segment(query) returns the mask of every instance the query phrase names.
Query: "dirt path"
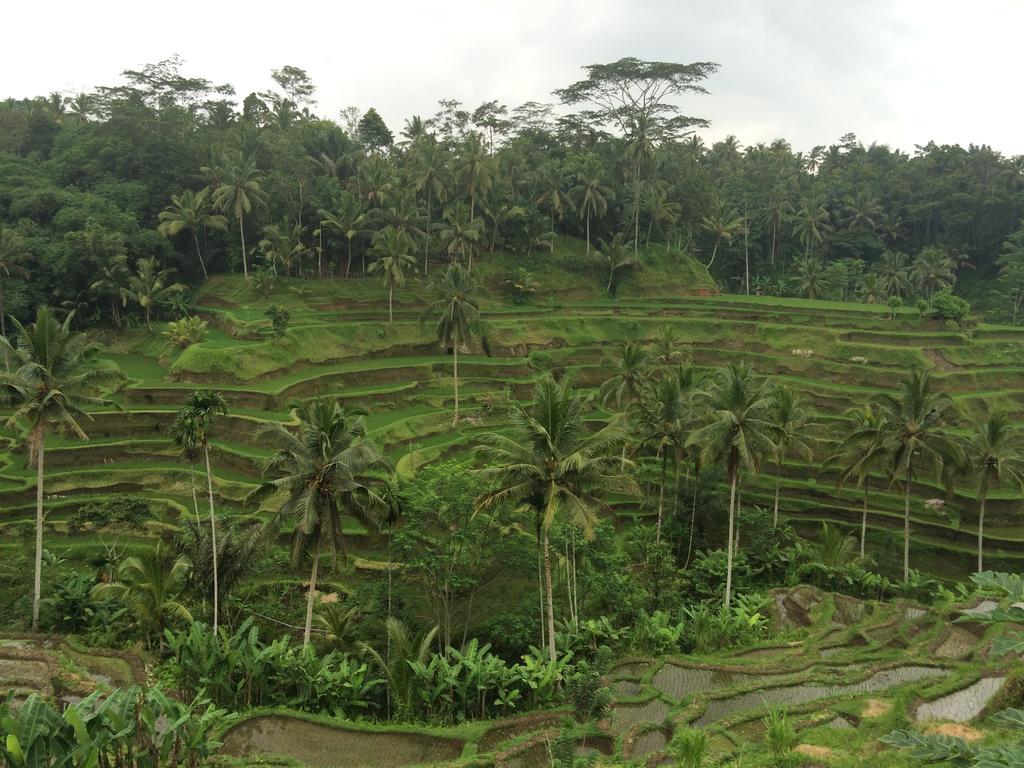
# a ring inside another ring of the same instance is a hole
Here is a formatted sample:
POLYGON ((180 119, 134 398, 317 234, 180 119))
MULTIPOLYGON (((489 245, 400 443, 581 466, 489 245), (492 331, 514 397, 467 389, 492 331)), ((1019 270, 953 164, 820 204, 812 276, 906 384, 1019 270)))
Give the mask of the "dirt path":
POLYGON ((960 367, 946 359, 940 350, 932 348, 925 348, 920 351, 940 370, 946 372, 958 369, 960 367))

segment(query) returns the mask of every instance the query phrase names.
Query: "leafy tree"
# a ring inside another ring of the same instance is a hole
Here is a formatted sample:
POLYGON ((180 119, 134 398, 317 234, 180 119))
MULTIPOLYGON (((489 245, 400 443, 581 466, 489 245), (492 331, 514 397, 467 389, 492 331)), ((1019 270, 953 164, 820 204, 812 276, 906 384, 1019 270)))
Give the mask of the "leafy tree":
POLYGON ((159 269, 155 258, 144 258, 137 261, 135 273, 127 276, 126 287, 121 289, 123 300, 131 300, 142 307, 147 329, 152 330, 151 318, 153 307, 161 300, 175 292, 187 290, 182 283, 167 283, 173 272, 171 268, 159 269))
POLYGON ((158 231, 168 237, 174 237, 185 229, 191 232, 197 256, 204 279, 209 276, 199 243, 198 234, 200 230, 214 230, 227 231, 227 220, 224 216, 212 213, 212 204, 209 199, 209 189, 202 189, 197 194, 187 189, 179 195, 172 196, 170 206, 160 213, 158 231))
POLYGON ((685 429, 685 410, 678 377, 666 372, 649 380, 636 406, 636 418, 641 444, 653 451, 660 464, 660 476, 656 530, 656 542, 660 541, 667 479, 667 470, 670 460, 674 466, 680 461, 680 456, 686 436, 685 429))
POLYGON ((262 188, 255 162, 250 158, 240 155, 226 158, 223 167, 205 168, 201 170, 209 176, 217 176, 221 180, 212 192, 212 202, 217 209, 230 215, 238 221, 244 276, 248 280, 249 272, 245 241, 244 224, 245 215, 265 207, 267 196, 262 188))
POLYGON ((27 278, 30 273, 22 264, 32 257, 22 238, 12 229, 0 225, 0 335, 6 336, 6 319, 7 315, 6 300, 4 289, 4 279, 14 275, 27 278))
POLYGON ((813 455, 814 434, 821 430, 821 425, 814 422, 813 417, 802 397, 791 387, 783 385, 774 388, 772 393, 774 409, 773 418, 775 428, 774 447, 774 456, 776 467, 776 482, 773 509, 773 525, 778 526, 779 514, 779 503, 784 460, 787 456, 795 455, 809 462, 813 455))
POLYGON ((394 136, 379 113, 372 106, 361 117, 358 124, 358 135, 363 144, 370 149, 379 152, 389 149, 394 144, 394 136))
POLYGON ((328 543, 334 553, 343 548, 343 515, 347 513, 371 525, 385 505, 380 490, 390 465, 367 436, 364 416, 347 409, 334 399, 317 398, 309 402, 296 404, 292 411, 299 424, 296 434, 280 423, 267 424, 261 434, 275 452, 267 461, 263 472, 268 479, 253 495, 258 500, 273 491, 284 491, 285 499, 276 516, 292 517, 294 524, 293 558, 297 561, 302 552, 312 549, 312 566, 307 598, 304 644, 309 645, 321 547, 328 543))
POLYGON ((718 210, 703 218, 700 227, 714 236, 714 244, 711 256, 706 266, 709 270, 715 261, 719 246, 723 241, 727 244, 731 243, 733 236, 743 233, 744 223, 735 208, 729 208, 723 203, 718 210))
POLYGON ((774 454, 776 447, 774 440, 776 429, 773 411, 774 402, 768 380, 757 380, 749 367, 742 363, 733 363, 721 371, 712 379, 708 388, 695 394, 696 404, 703 409, 702 424, 688 435, 685 445, 698 451, 702 463, 708 466, 720 463, 725 465, 730 488, 727 549, 727 575, 725 589, 724 604, 727 608, 731 602, 735 533, 736 497, 743 469, 757 473, 764 458, 774 454))
POLYGON ((26 424, 29 462, 36 464, 36 518, 32 629, 38 630, 41 588, 44 512, 44 463, 46 434, 52 429, 67 431, 81 439, 88 439, 80 423, 89 407, 113 405, 110 401, 96 395, 100 387, 119 383, 123 377, 117 369, 95 366, 91 359, 100 348, 83 334, 70 330, 75 314, 70 312, 63 323, 58 322, 49 307, 41 306, 37 309, 35 322, 25 326, 13 319, 18 337, 14 345, 4 336, 0 341, 14 366, 13 370, 0 374, 0 382, 4 387, 4 398, 14 409, 7 422, 10 427, 26 424))
POLYGON ((824 264, 819 258, 808 256, 800 260, 797 265, 797 272, 800 289, 811 300, 819 298, 820 294, 828 288, 830 283, 827 270, 824 264))
POLYGON ((335 211, 321 209, 317 212, 321 219, 321 228, 336 231, 343 235, 346 239, 348 247, 348 253, 346 262, 345 277, 349 276, 353 257, 352 252, 352 240, 361 233, 366 220, 365 214, 362 210, 358 198, 350 194, 344 193, 341 198, 341 202, 335 211))
POLYGON ((286 332, 291 319, 291 313, 287 308, 276 304, 272 304, 267 307, 263 315, 270 320, 272 330, 275 338, 282 339, 286 332))
POLYGON ((584 538, 591 539, 596 521, 596 510, 604 505, 602 495, 614 488, 620 493, 629 483, 616 471, 619 463, 617 448, 624 438, 621 428, 613 424, 591 433, 584 425, 584 400, 567 384, 546 376, 539 381, 531 405, 516 403, 511 413, 508 433, 492 433, 483 438, 477 453, 483 461, 482 476, 494 485, 479 498, 478 507, 482 509, 510 504, 533 517, 541 541, 547 614, 548 656, 553 663, 556 658, 553 588, 551 572, 550 533, 560 519, 583 532, 584 538))
POLYGON ((448 266, 441 278, 435 284, 436 299, 425 309, 423 317, 437 316, 435 331, 438 340, 445 350, 451 347, 453 356, 453 371, 454 401, 453 424, 457 424, 459 416, 458 365, 459 347, 468 343, 479 332, 480 310, 473 293, 477 290, 477 285, 470 273, 456 262, 448 266))
POLYGON ((1012 424, 1006 414, 995 411, 983 419, 973 423, 969 437, 965 442, 964 447, 968 470, 978 483, 977 492, 979 508, 977 543, 977 572, 981 573, 983 569, 985 507, 989 490, 1000 487, 1004 481, 1008 481, 1019 489, 1024 490, 1024 452, 1021 447, 1022 436, 1020 430, 1012 424))
POLYGON ((412 253, 413 244, 408 235, 389 226, 374 235, 372 251, 379 258, 369 266, 370 274, 381 273, 384 285, 388 291, 388 323, 393 322, 393 298, 394 288, 405 286, 405 269, 415 268, 415 258, 412 253))
POLYGON ((944 249, 936 247, 926 247, 915 256, 910 271, 910 276, 914 283, 920 287, 925 296, 930 298, 936 292, 946 288, 951 288, 956 278, 956 263, 953 259, 944 249))
POLYGON ((880 442, 883 429, 884 416, 875 404, 850 409, 845 416, 844 438, 830 461, 841 461, 841 469, 837 479, 837 484, 844 484, 852 479, 863 488, 863 502, 860 541, 860 556, 862 560, 865 556, 868 515, 869 511, 869 483, 871 470, 885 463, 884 447, 880 442))
POLYGON ((623 273, 641 269, 642 265, 638 258, 630 253, 622 233, 616 233, 610 241, 599 240, 600 250, 597 254, 605 260, 608 271, 608 278, 606 289, 609 295, 614 295, 617 287, 617 281, 623 273))
POLYGON ((570 190, 570 195, 575 197, 578 201, 578 215, 586 220, 586 240, 587 248, 586 253, 589 258, 591 245, 590 228, 591 217, 603 218, 607 212, 609 200, 614 200, 614 192, 608 187, 602 184, 599 177, 580 172, 577 176, 577 185, 570 190))

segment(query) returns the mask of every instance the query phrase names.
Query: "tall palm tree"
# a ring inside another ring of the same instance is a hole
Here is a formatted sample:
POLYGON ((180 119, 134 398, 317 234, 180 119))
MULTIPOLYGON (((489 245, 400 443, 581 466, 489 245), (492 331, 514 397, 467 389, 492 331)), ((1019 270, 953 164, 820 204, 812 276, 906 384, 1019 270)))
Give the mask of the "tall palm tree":
POLYGON ((938 291, 952 286, 956 279, 956 262, 946 251, 940 248, 931 246, 923 248, 915 257, 910 270, 910 276, 915 284, 919 285, 925 296, 929 297, 938 291))
POLYGON ((901 297, 910 292, 909 269, 909 261, 907 255, 900 252, 887 251, 881 255, 876 270, 883 280, 887 294, 901 297))
POLYGON ((191 433, 190 439, 203 453, 206 473, 210 523, 210 536, 212 557, 213 605, 213 629, 216 634, 219 622, 218 548, 216 520, 210 454, 210 437, 217 417, 227 415, 229 405, 221 393, 211 390, 198 390, 190 393, 176 417, 176 421, 181 421, 191 433))
POLYGON ((158 544, 155 548, 137 556, 128 557, 119 564, 115 581, 96 585, 92 592, 97 598, 112 597, 122 601, 131 608, 135 618, 143 627, 148 646, 155 635, 162 648, 165 629, 172 623, 189 623, 193 621, 193 617, 185 605, 178 598, 184 588, 190 566, 184 558, 176 558, 158 544))
POLYGON ((44 510, 44 463, 46 435, 51 428, 69 432, 81 439, 88 439, 81 423, 87 406, 111 406, 110 401, 97 396, 99 388, 120 382, 122 378, 118 370, 92 365, 91 358, 99 348, 83 334, 71 330, 74 312, 69 313, 63 323, 58 322, 49 307, 39 306, 35 322, 25 326, 13 318, 17 335, 14 346, 6 337, 0 337, 0 344, 14 364, 14 370, 0 373, 3 397, 14 409, 7 423, 12 427, 24 422, 28 429, 29 462, 36 464, 36 528, 32 628, 38 630, 41 586, 44 510))
POLYGON ((123 300, 131 300, 138 304, 143 310, 147 329, 152 330, 151 319, 153 306, 161 299, 176 291, 183 291, 187 288, 182 284, 177 282, 173 283, 168 282, 174 270, 171 268, 159 269, 155 258, 140 258, 136 263, 136 269, 135 273, 128 275, 125 287, 121 289, 123 300))
POLYGON ((459 347, 467 343, 478 333, 480 313, 478 304, 473 295, 477 286, 472 276, 458 262, 449 265, 436 285, 437 298, 424 310, 424 317, 436 316, 435 332, 438 340, 445 349, 451 347, 453 355, 454 404, 453 425, 457 424, 459 415, 458 370, 458 359, 459 347))
MULTIPOLYGON (((606 369, 611 371, 611 375, 599 388, 599 399, 603 406, 617 408, 627 419, 633 406, 640 398, 644 384, 648 377, 649 355, 644 345, 631 341, 625 341, 621 345, 617 355, 606 356, 604 362, 606 369)), ((622 469, 625 469, 626 443, 624 440, 622 450, 622 469)))
POLYGON ((426 222, 424 242, 424 276, 428 275, 430 240, 433 229, 432 212, 432 204, 435 199, 442 205, 448 198, 448 178, 441 150, 436 141, 430 138, 416 142, 411 154, 411 180, 414 191, 418 194, 423 193, 426 199, 426 222))
POLYGON ((260 434, 276 451, 265 464, 264 475, 269 478, 254 494, 254 498, 260 498, 275 490, 284 491, 285 499, 276 516, 290 516, 294 521, 293 557, 297 561, 303 552, 312 549, 312 562, 304 634, 304 645, 310 640, 321 547, 328 543, 334 553, 344 548, 342 529, 343 515, 348 514, 368 524, 375 523, 378 511, 387 506, 380 492, 389 470, 388 463, 367 435, 364 416, 344 407, 335 399, 321 397, 294 406, 293 413, 299 423, 295 433, 279 423, 267 424, 260 434))
POLYGON ((770 253, 770 263, 774 266, 778 242, 778 233, 781 226, 792 215, 792 207, 782 189, 777 188, 771 192, 764 207, 761 211, 761 220, 771 227, 772 235, 770 253))
POLYGON ((570 195, 577 199, 578 215, 586 220, 586 242, 587 246, 586 255, 590 256, 591 240, 590 233, 591 229, 590 224, 592 216, 599 218, 604 217, 607 211, 609 201, 614 200, 614 194, 613 190, 602 184, 599 176, 580 172, 577 176, 577 185, 570 190, 570 195))
POLYGON ((480 196, 489 194, 494 182, 494 171, 491 160, 486 151, 485 147, 474 137, 470 137, 456 163, 455 174, 470 201, 470 221, 475 217, 476 204, 480 196))
POLYGON ((742 233, 744 226, 744 221, 735 208, 729 208, 723 202, 711 216, 702 217, 700 227, 714 236, 715 240, 711 257, 705 266, 710 269, 715 260, 719 246, 724 241, 727 245, 735 235, 742 233))
POLYGON ((776 483, 773 510, 773 525, 777 528, 779 517, 779 503, 782 478, 783 462, 788 456, 795 455, 809 462, 813 455, 814 434, 822 427, 813 421, 812 415, 802 397, 791 387, 783 385, 775 388, 772 394, 774 408, 773 417, 775 430, 774 445, 774 456, 776 467, 776 483))
POLYGON ((695 393, 696 404, 703 409, 702 425, 689 434, 685 446, 696 450, 702 464, 724 463, 730 487, 727 547, 727 574, 724 603, 727 608, 731 602, 735 520, 737 493, 743 471, 759 472, 763 459, 775 452, 775 425, 773 415, 774 402, 769 381, 757 379, 746 363, 732 363, 716 375, 705 390, 695 393))
POLYGON ((439 228, 439 238, 451 260, 460 257, 471 272, 474 249, 484 235, 484 223, 479 217, 471 218, 469 211, 461 202, 450 207, 444 212, 443 221, 439 228))
POLYGON ((186 189, 179 195, 172 196, 171 205, 159 214, 158 232, 166 237, 173 237, 184 230, 191 231, 197 256, 204 278, 209 277, 199 242, 198 234, 199 230, 214 230, 227 231, 227 220, 225 216, 212 213, 212 204, 209 199, 209 190, 204 188, 197 193, 186 189))
POLYGON ((667 370, 649 381, 635 407, 641 444, 653 452, 660 465, 660 476, 656 530, 656 540, 660 542, 668 463, 678 464, 685 441, 685 412, 679 378, 667 370))
MULTIPOLYGON (((266 194, 261 186, 255 161, 251 158, 240 155, 231 159, 221 168, 217 169, 222 180, 212 193, 212 202, 221 211, 229 214, 238 221, 244 275, 247 280, 249 275, 244 230, 244 215, 266 206, 266 194)), ((211 176, 213 170, 204 168, 203 172, 211 176)))
POLYGON ((183 408, 177 412, 169 432, 171 439, 179 449, 181 456, 189 462, 189 475, 193 505, 197 525, 200 525, 200 517, 195 479, 195 463, 200 454, 200 448, 199 435, 196 423, 187 409, 183 408))
POLYGON ((29 277, 29 271, 21 264, 30 258, 30 252, 21 237, 13 230, 0 225, 0 335, 6 336, 6 300, 4 279, 14 275, 22 277, 29 277))
POLYGON ((860 558, 864 559, 866 551, 866 533, 869 510, 869 489, 870 473, 872 469, 885 463, 885 450, 879 440, 883 428, 884 416, 875 404, 870 403, 863 406, 850 409, 845 416, 844 439, 840 441, 837 451, 828 461, 842 460, 843 465, 837 478, 837 485, 841 485, 853 479, 862 487, 863 499, 860 539, 860 558))
POLYGON ((362 232, 366 217, 362 209, 358 198, 348 193, 343 193, 342 200, 335 211, 328 211, 322 208, 318 211, 321 221, 321 228, 336 231, 343 235, 346 239, 348 248, 345 277, 349 276, 353 259, 352 248, 352 240, 362 232))
POLYGON ((636 255, 630 253, 623 234, 621 232, 615 234, 610 241, 599 240, 600 250, 597 254, 605 260, 608 271, 608 278, 606 289, 609 295, 614 295, 616 287, 616 277, 625 272, 640 269, 642 265, 636 255))
POLYGON ((550 534, 554 525, 561 520, 582 531, 585 538, 592 539, 597 509, 605 506, 604 495, 614 489, 618 492, 629 486, 619 471, 618 447, 624 436, 617 424, 610 424, 596 432, 588 432, 584 422, 584 400, 572 390, 567 381, 559 382, 546 375, 537 384, 532 405, 516 404, 511 412, 509 432, 485 435, 477 451, 485 465, 480 472, 493 486, 477 500, 478 509, 510 504, 533 516, 541 542, 547 610, 547 635, 549 659, 556 660, 553 588, 551 572, 550 534))
POLYGON ((954 466, 962 461, 962 452, 956 442, 945 430, 945 426, 952 416, 955 407, 948 395, 932 391, 930 371, 914 369, 901 385, 899 395, 881 394, 877 399, 881 414, 884 418, 877 435, 878 443, 890 460, 891 477, 894 482, 901 480, 904 484, 904 543, 903 576, 905 581, 909 579, 910 519, 910 507, 912 484, 918 470, 933 469, 937 477, 950 475, 943 472, 947 464, 954 466))
MULTIPOLYGON (((556 229, 554 224, 556 216, 559 222, 564 219, 567 211, 571 208, 572 202, 565 190, 565 179, 555 162, 549 162, 538 169, 537 176, 540 192, 534 203, 540 208, 547 208, 551 216, 551 230, 556 229)), ((549 246, 552 253, 554 249, 554 237, 549 238, 549 246)))
POLYGON ((388 225, 374 236, 374 241, 371 251, 379 258, 368 267, 371 274, 379 273, 383 276, 384 285, 388 290, 388 323, 393 322, 393 295, 395 287, 405 286, 405 269, 414 267, 415 259, 412 254, 413 244, 409 236, 388 225))
POLYGON ((876 273, 870 273, 862 278, 858 287, 857 297, 861 302, 869 304, 885 304, 889 297, 886 281, 884 277, 876 273))
POLYGON ((845 205, 847 216, 847 225, 849 229, 862 229, 871 232, 876 231, 884 211, 878 199, 868 191, 861 191, 856 196, 847 199, 845 205))
POLYGON ((807 256, 799 260, 797 267, 797 272, 800 290, 811 300, 817 299, 829 286, 829 280, 828 271, 821 259, 813 256, 807 256))
POLYGON ((978 483, 979 518, 977 540, 977 572, 983 572, 983 552, 985 511, 987 496, 990 489, 997 488, 1005 481, 1009 481, 1019 489, 1024 489, 1024 450, 1022 446, 1022 435, 1020 429, 1012 424, 1005 413, 995 412, 972 425, 971 433, 964 445, 968 466, 978 483))
POLYGON ((793 230, 805 248, 805 259, 811 255, 815 246, 822 242, 829 225, 829 212, 824 203, 819 201, 809 200, 804 202, 800 209, 795 215, 793 221, 793 230))
POLYGON ((89 290, 97 294, 98 298, 109 300, 110 306, 111 318, 116 326, 120 327, 122 322, 120 309, 126 305, 126 291, 130 274, 127 257, 124 253, 115 253, 108 257, 98 269, 96 278, 90 285, 89 290))
POLYGON ((639 217, 642 173, 653 164, 656 149, 657 127, 655 121, 646 115, 641 115, 629 122, 626 133, 626 160, 633 174, 632 185, 634 232, 634 256, 638 258, 639 228, 639 217))

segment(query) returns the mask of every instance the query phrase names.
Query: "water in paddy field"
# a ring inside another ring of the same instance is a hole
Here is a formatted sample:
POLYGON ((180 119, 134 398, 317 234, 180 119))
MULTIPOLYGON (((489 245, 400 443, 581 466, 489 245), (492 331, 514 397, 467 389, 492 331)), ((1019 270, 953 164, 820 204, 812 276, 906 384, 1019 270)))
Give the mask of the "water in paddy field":
POLYGON ((615 707, 612 711, 612 732, 617 733, 622 733, 635 725, 642 723, 662 723, 668 715, 670 708, 669 704, 659 699, 655 699, 642 705, 624 705, 615 707))
POLYGON ((919 704, 914 717, 919 722, 933 720, 948 720, 956 722, 967 722, 978 716, 995 694, 999 691, 1006 679, 1005 677, 984 678, 965 688, 930 702, 919 704))
POLYGON ((706 711, 692 724, 697 727, 704 727, 739 712, 777 705, 786 707, 799 705, 816 700, 879 691, 922 679, 943 677, 949 674, 948 670, 930 667, 906 666, 881 671, 858 683, 829 685, 805 684, 786 686, 755 691, 727 698, 708 701, 706 711))
POLYGON ((666 664, 653 678, 652 685, 668 697, 677 700, 702 692, 727 688, 757 680, 765 680, 765 676, 714 670, 683 667, 673 664, 666 664))

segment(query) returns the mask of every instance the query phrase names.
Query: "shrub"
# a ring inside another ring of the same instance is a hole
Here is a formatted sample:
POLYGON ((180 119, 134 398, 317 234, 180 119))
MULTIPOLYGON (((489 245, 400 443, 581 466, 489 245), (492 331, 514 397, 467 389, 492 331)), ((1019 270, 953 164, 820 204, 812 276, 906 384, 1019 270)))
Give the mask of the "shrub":
POLYGON ((889 297, 886 303, 890 311, 890 319, 895 320, 898 310, 902 308, 904 304, 903 300, 900 296, 894 295, 889 297))
POLYGON ((518 267, 513 276, 503 282, 508 289, 509 294, 515 304, 521 305, 527 302, 529 298, 536 294, 539 287, 539 284, 532 273, 523 267, 518 267))
POLYGON ((798 739, 795 729, 788 720, 783 709, 772 709, 762 718, 766 728, 765 741, 773 757, 773 764, 781 768, 791 765, 795 762, 794 749, 797 743, 798 739))
POLYGON ((166 330, 161 333, 168 345, 173 348, 183 349, 203 341, 208 331, 208 322, 196 316, 187 316, 178 320, 169 322, 166 330))
POLYGON ((675 733, 667 749, 668 754, 674 759, 679 768, 703 768, 708 758, 708 740, 706 732, 702 729, 681 729, 675 733))
POLYGON ((138 526, 153 517, 149 502, 142 497, 121 495, 102 502, 83 505, 68 516, 68 532, 77 534, 89 526, 97 529, 112 525, 138 526))
POLYGON ((953 294, 948 288, 934 294, 929 304, 928 314, 934 317, 955 322, 958 326, 962 327, 970 312, 970 304, 965 300, 953 294))
POLYGON ((568 685, 568 695, 573 704, 574 710, 578 720, 599 719, 604 715, 611 702, 611 694, 608 688, 603 686, 600 674, 583 663, 578 669, 576 673, 569 678, 568 685))
POLYGON ((270 320, 272 332, 276 338, 281 338, 286 334, 291 317, 290 311, 286 308, 276 304, 272 304, 265 310, 264 315, 270 320))

